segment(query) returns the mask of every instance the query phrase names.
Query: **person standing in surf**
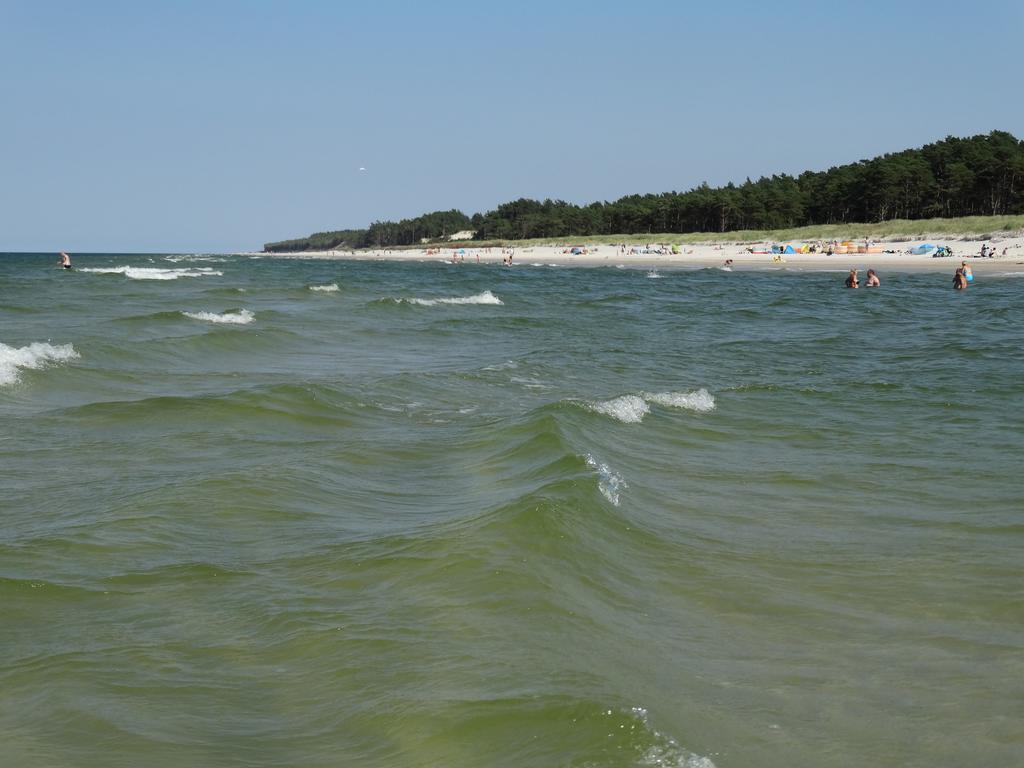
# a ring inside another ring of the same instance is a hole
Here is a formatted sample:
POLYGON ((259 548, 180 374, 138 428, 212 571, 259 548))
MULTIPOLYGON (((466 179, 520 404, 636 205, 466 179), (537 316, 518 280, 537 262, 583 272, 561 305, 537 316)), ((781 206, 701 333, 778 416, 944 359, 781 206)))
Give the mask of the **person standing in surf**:
POLYGON ((60 266, 65 269, 72 269, 69 253, 62 251, 60 253, 60 266))
POLYGON ((858 274, 856 269, 851 269, 849 274, 844 283, 846 288, 854 288, 854 289, 859 287, 858 274))
POLYGON ((957 268, 953 280, 953 286, 955 290, 963 290, 967 288, 968 282, 964 274, 963 268, 957 268))

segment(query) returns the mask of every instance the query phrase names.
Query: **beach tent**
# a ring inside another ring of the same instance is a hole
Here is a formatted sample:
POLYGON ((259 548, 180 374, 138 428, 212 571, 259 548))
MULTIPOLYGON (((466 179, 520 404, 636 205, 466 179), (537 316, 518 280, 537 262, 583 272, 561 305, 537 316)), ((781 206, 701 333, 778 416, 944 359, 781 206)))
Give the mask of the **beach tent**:
POLYGON ((915 255, 919 255, 926 254, 936 249, 935 245, 928 243, 924 243, 910 249, 910 252, 915 255))
POLYGON ((783 251, 782 252, 782 253, 787 254, 794 254, 798 252, 792 247, 794 246, 791 245, 787 245, 783 251))

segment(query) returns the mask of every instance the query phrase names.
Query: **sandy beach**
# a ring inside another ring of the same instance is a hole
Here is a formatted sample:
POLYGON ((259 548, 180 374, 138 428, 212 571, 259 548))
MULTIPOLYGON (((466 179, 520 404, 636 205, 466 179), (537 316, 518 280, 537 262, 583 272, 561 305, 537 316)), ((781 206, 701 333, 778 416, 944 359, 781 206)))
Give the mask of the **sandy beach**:
MULTIPOLYGON (((1024 272, 1024 237, 996 238, 984 241, 970 237, 954 238, 936 236, 913 241, 858 243, 852 249, 867 248, 870 252, 772 254, 763 252, 771 249, 773 243, 715 243, 678 245, 675 253, 671 245, 652 242, 646 246, 607 244, 578 247, 572 243, 505 248, 474 248, 471 242, 458 242, 439 247, 408 249, 300 252, 262 255, 290 258, 457 262, 467 264, 501 264, 511 251, 513 266, 531 265, 584 266, 617 266, 649 269, 722 267, 729 259, 733 270, 772 270, 776 269, 846 271, 852 268, 909 272, 924 271, 953 272, 962 260, 968 261, 976 273, 995 272, 1024 272), (954 256, 915 255, 908 251, 922 242, 950 246, 954 256), (983 244, 996 255, 982 258, 981 253, 983 244)), ((803 243, 774 243, 798 249, 803 243)))

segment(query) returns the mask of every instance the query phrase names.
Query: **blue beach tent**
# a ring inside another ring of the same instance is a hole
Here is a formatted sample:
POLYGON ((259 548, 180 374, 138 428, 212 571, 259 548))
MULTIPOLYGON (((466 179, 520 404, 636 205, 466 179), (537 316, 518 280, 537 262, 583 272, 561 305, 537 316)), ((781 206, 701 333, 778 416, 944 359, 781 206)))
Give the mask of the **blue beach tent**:
POLYGON ((910 252, 915 255, 919 255, 926 254, 936 249, 935 245, 928 243, 924 243, 910 249, 910 252))

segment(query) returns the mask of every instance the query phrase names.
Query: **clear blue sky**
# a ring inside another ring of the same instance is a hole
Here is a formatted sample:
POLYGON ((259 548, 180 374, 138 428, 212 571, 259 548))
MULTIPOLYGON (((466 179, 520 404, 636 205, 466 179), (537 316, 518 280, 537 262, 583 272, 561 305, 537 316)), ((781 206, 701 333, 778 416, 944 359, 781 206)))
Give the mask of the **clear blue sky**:
POLYGON ((587 202, 637 193, 687 189, 705 180, 713 185, 766 174, 824 168, 957 135, 1006 130, 1024 138, 1024 4, 1020 0, 811 2, 687 2, 683 0, 460 2, 199 1, 191 2, 0 0, 0 250, 210 251, 257 248, 269 241, 455 207, 472 214, 521 196, 587 202))

